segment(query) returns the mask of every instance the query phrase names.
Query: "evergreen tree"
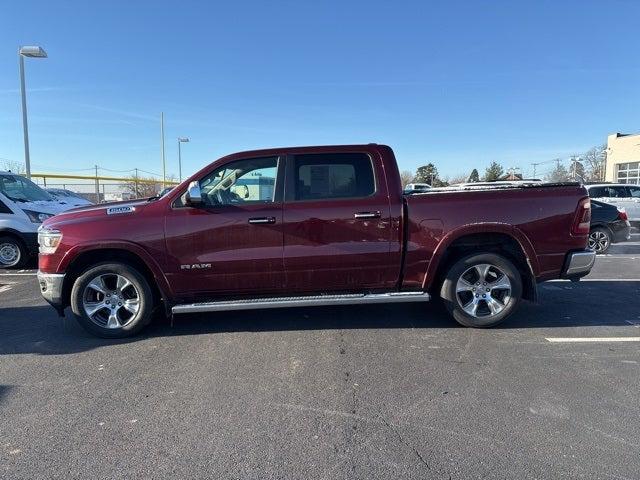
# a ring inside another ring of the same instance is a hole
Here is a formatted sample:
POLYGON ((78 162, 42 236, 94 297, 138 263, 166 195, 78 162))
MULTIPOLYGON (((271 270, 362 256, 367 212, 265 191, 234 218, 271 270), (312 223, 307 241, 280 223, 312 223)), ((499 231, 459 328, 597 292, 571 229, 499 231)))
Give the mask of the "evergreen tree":
POLYGON ((504 174, 504 170, 501 165, 494 161, 490 165, 485 171, 484 180, 486 182, 490 182, 499 180, 504 174))
POLYGON ((420 167, 416 170, 416 174, 413 181, 417 183, 426 183, 434 186, 438 178, 438 173, 436 167, 431 163, 420 167))
POLYGON ((480 180, 479 174, 477 169, 474 168, 468 178, 467 182, 479 182, 480 180))

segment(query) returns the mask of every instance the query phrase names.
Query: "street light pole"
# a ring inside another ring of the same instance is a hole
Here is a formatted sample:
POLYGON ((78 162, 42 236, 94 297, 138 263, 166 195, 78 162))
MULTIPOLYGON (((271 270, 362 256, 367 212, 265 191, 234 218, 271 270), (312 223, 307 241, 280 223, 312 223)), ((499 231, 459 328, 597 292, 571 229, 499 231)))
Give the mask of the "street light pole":
POLYGON ((24 71, 24 56, 19 55, 20 84, 21 88, 22 115, 23 127, 24 149, 26 174, 27 178, 31 179, 30 158, 28 132, 27 110, 24 71))
POLYGON ((26 99, 25 77, 24 70, 24 57, 39 58, 46 58, 47 56, 46 52, 39 46, 25 46, 20 48, 18 53, 19 59, 20 86, 21 94, 23 130, 25 157, 25 168, 27 178, 31 179, 31 172, 30 157, 28 133, 27 108, 26 99))
POLYGON ((177 142, 178 140, 178 147, 179 175, 179 181, 181 184, 182 180, 182 176, 181 155, 181 143, 186 143, 190 141, 189 138, 185 137, 178 137, 177 142))

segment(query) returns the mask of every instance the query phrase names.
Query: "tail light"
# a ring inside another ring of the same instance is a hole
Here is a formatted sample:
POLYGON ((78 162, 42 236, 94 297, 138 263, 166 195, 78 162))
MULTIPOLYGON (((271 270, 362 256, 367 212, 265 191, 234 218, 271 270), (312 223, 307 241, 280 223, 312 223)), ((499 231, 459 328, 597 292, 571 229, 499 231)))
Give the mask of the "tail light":
POLYGON ((628 216, 625 210, 618 210, 618 218, 621 220, 626 221, 628 220, 628 216))
POLYGON ((577 208, 575 217, 571 232, 574 235, 585 235, 589 234, 590 229, 591 213, 591 206, 589 198, 583 198, 579 203, 577 208))

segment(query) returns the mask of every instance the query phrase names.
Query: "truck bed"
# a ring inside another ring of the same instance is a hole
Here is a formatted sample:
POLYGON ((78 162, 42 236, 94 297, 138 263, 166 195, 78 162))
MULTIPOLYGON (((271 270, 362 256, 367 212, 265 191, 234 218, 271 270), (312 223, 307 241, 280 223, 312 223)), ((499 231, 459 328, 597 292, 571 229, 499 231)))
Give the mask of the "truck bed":
POLYGON ((586 190, 579 183, 567 183, 527 184, 490 187, 447 187, 405 196, 407 225, 406 232, 406 255, 403 286, 407 288, 418 287, 427 288, 437 275, 430 265, 436 265, 454 240, 474 246, 474 235, 490 233, 495 234, 497 243, 501 241, 500 235, 506 235, 516 239, 525 253, 533 274, 538 281, 560 276, 567 251, 585 249, 586 236, 572 236, 570 232, 578 203, 587 196, 586 190))

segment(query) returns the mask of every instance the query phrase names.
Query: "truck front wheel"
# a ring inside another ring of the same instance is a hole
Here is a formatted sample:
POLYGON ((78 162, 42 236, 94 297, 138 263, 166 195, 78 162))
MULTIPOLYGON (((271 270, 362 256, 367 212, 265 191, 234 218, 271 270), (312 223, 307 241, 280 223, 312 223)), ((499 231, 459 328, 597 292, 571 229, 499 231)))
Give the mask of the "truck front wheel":
POLYGON ((121 338, 133 335, 137 333, 150 322, 153 309, 153 295, 147 280, 135 268, 123 263, 104 263, 88 269, 77 278, 73 286, 71 294, 71 304, 72 310, 81 326, 94 335, 105 338, 121 338))
POLYGON ((503 321, 514 312, 521 298, 522 292, 522 279, 520 273, 510 260, 500 255, 491 253, 469 255, 455 262, 448 271, 440 292, 442 298, 448 310, 458 323, 470 327, 491 327, 503 321))

